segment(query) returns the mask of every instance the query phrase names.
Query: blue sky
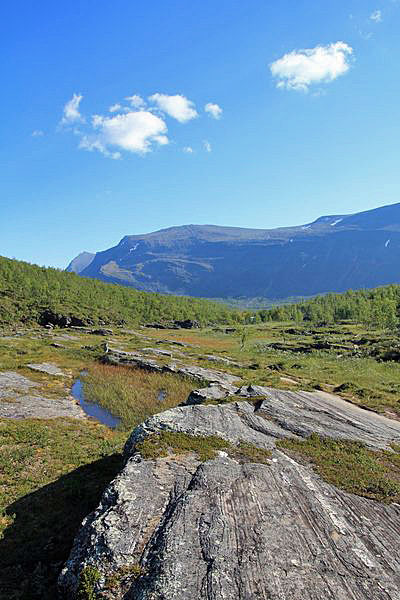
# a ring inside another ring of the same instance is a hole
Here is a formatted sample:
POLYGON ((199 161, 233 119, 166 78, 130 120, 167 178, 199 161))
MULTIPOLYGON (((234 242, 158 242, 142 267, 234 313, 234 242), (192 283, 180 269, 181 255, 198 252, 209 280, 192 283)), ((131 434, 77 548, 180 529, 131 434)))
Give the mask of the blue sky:
POLYGON ((1 147, 0 254, 33 262, 63 267, 81 250, 98 251, 114 245, 126 234, 143 233, 174 225, 198 223, 264 228, 306 223, 323 214, 350 213, 400 201, 399 186, 400 2, 393 0, 358 1, 270 0, 154 0, 150 3, 129 0, 15 1, 4 6, 0 34, 3 60, 1 147))

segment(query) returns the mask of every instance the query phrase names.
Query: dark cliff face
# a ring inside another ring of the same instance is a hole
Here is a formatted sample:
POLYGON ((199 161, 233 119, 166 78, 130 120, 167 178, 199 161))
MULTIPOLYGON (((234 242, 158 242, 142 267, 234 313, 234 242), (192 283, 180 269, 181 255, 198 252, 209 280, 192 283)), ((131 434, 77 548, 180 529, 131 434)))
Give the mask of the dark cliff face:
POLYGON ((337 215, 322 217, 308 225, 270 230, 192 225, 172 228, 149 234, 124 237, 118 245, 108 250, 97 253, 90 263, 80 274, 149 291, 211 297, 224 297, 233 296, 281 298, 299 295, 306 296, 330 291, 339 292, 352 288, 360 288, 400 282, 400 203, 349 216, 337 215))

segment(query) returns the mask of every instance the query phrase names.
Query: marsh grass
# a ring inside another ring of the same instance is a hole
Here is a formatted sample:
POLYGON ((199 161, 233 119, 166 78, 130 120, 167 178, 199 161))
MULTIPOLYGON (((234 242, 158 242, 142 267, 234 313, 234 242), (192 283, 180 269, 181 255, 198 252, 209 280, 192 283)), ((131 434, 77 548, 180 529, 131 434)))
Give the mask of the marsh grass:
POLYGON ((84 388, 85 396, 88 401, 96 403, 110 411, 114 415, 121 419, 120 429, 130 430, 151 415, 176 406, 186 400, 191 390, 198 386, 198 382, 172 374, 153 373, 142 369, 120 366, 113 366, 98 364, 93 364, 88 371, 88 375, 84 377, 84 388), (162 399, 160 394, 163 390, 162 399))
POLYGON ((321 477, 330 483, 348 492, 383 502, 400 502, 400 446, 395 446, 392 451, 373 451, 365 447, 362 443, 355 441, 334 440, 329 438, 323 438, 313 433, 309 438, 302 440, 279 440, 276 445, 296 457, 304 457, 311 462, 321 477))

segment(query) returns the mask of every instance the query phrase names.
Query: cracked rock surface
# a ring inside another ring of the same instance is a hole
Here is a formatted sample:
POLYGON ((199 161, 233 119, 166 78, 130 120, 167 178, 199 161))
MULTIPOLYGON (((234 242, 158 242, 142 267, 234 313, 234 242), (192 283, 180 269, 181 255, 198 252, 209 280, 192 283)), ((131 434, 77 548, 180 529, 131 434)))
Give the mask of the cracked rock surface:
POLYGON ((73 598, 79 584, 80 572, 89 565, 97 569, 101 577, 94 587, 100 598, 122 600, 400 600, 400 506, 383 504, 344 492, 325 482, 309 466, 300 464, 274 447, 276 438, 306 436, 312 431, 342 439, 357 439, 374 448, 388 448, 393 441, 400 442, 400 424, 325 394, 297 393, 264 388, 264 398, 253 403, 245 400, 219 405, 194 405, 175 408, 150 418, 133 431, 125 447, 126 465, 106 490, 97 510, 86 518, 60 578, 60 588, 65 598, 73 598), (152 433, 161 431, 183 432, 193 435, 217 435, 234 444, 244 441, 272 451, 269 464, 247 462, 241 464, 221 451, 214 459, 202 463, 191 453, 144 461, 134 446, 152 433), (114 587, 107 583, 109 574, 114 576, 114 587))
MULTIPOLYGON (((188 365, 177 359, 164 365, 155 359, 146 357, 136 352, 128 352, 113 349, 104 356, 104 361, 113 364, 119 364, 137 367, 153 371, 160 372, 175 373, 209 383, 219 383, 225 385, 239 385, 243 382, 239 377, 220 371, 201 367, 193 365, 188 365)), ((165 352, 157 351, 157 354, 165 354, 165 352)), ((152 350, 154 354, 154 349, 149 348, 145 350, 152 350)))
POLYGON ((21 419, 26 418, 43 418, 43 419, 60 417, 85 418, 85 414, 79 405, 75 403, 72 397, 56 398, 47 398, 37 394, 36 389, 39 384, 22 375, 12 371, 8 371, 0 373, 0 417, 21 419))

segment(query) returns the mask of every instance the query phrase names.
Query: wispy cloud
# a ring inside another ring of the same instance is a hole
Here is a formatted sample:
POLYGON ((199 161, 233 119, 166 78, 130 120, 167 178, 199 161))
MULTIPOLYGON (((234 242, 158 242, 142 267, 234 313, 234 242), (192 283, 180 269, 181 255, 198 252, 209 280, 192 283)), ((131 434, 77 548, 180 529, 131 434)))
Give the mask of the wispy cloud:
POLYGON ((212 117, 216 119, 220 119, 222 115, 223 111, 221 107, 218 104, 214 103, 207 103, 204 108, 207 113, 212 117))
POLYGON ((309 87, 313 85, 331 82, 348 71, 350 67, 349 59, 354 50, 346 43, 340 41, 324 46, 320 45, 310 49, 295 50, 287 54, 270 64, 270 69, 272 74, 277 80, 277 87, 280 88, 299 91, 308 91, 309 87))
POLYGON ((125 100, 127 100, 133 108, 140 109, 145 108, 146 104, 142 97, 138 94, 134 94, 134 95, 126 97, 125 100))
POLYGON ((189 146, 186 146, 183 148, 183 152, 188 154, 192 154, 194 152, 193 148, 189 146))
POLYGON ((44 132, 41 130, 35 129, 37 130, 32 131, 32 132, 31 136, 34 137, 40 137, 44 136, 44 132))
POLYGON ((65 105, 63 111, 63 116, 61 122, 64 125, 73 124, 79 122, 83 122, 84 120, 79 110, 79 107, 83 97, 82 95, 74 93, 72 98, 65 105))
POLYGON ((203 146, 206 151, 207 152, 211 152, 212 150, 212 148, 210 142, 206 140, 203 141, 203 146))
POLYGON ((378 23, 382 22, 383 18, 382 19, 382 14, 381 10, 375 10, 370 16, 369 18, 376 23, 378 23))
POLYGON ((182 95, 170 95, 158 93, 155 93, 148 98, 152 102, 163 112, 182 123, 185 123, 199 116, 198 115, 194 103, 182 95))

